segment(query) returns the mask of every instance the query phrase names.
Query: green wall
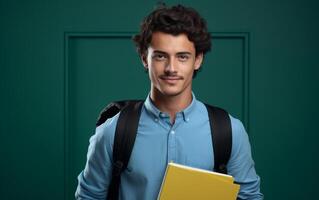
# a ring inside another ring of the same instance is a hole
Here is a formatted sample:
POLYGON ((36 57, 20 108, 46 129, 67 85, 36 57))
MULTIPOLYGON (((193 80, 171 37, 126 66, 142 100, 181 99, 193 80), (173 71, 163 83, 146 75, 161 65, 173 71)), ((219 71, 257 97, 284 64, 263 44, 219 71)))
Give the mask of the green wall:
MULTIPOLYGON (((76 176, 84 166, 89 137, 94 133, 94 123, 100 110, 111 100, 134 98, 145 98, 148 92, 149 82, 129 37, 138 31, 140 20, 154 7, 156 1, 70 1, 30 1, 0 0, 0 7, 0 113, 0 152, 2 156, 0 168, 0 187, 1 199, 72 199, 76 182, 76 176)), ((290 199, 315 199, 319 164, 317 142, 319 138, 316 126, 318 122, 319 100, 319 75, 318 52, 319 40, 318 13, 319 3, 310 0, 280 1, 269 0, 265 1, 215 1, 204 0, 202 1, 165 1, 170 5, 177 2, 194 7, 206 18, 213 40, 213 50, 207 56, 202 70, 194 81, 194 91, 197 98, 223 107, 242 120, 248 129, 257 171, 262 179, 261 189, 267 199, 275 200, 290 199)))

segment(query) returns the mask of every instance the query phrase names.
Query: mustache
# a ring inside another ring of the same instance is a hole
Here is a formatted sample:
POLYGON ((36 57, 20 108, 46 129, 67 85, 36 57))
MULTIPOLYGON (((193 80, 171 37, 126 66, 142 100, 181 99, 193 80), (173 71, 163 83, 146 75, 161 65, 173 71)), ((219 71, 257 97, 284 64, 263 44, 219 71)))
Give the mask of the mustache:
POLYGON ((163 74, 159 76, 159 78, 164 79, 175 79, 181 80, 185 79, 181 76, 174 74, 163 74))

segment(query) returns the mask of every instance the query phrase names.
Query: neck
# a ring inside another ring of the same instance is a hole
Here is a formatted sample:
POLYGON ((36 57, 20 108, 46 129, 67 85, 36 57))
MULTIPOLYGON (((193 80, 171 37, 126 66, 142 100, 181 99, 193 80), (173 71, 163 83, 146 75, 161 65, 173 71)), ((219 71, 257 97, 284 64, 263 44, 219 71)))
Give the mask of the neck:
POLYGON ((171 123, 174 124, 176 116, 176 112, 177 113, 183 110, 191 104, 192 100, 192 95, 191 90, 186 92, 185 91, 180 94, 176 95, 165 95, 155 89, 151 89, 151 98, 155 106, 161 111, 169 114, 171 123))

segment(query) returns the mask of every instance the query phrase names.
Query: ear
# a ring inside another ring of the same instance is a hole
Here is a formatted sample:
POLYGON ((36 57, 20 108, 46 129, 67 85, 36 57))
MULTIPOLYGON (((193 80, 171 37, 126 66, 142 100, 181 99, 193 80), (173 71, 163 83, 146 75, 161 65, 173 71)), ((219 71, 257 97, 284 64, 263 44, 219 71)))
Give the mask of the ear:
POLYGON ((196 56, 194 66, 195 66, 195 70, 198 70, 201 66, 203 59, 203 53, 201 53, 196 56))
POLYGON ((142 56, 141 54, 141 60, 143 64, 145 69, 149 68, 148 67, 147 57, 144 53, 142 56))

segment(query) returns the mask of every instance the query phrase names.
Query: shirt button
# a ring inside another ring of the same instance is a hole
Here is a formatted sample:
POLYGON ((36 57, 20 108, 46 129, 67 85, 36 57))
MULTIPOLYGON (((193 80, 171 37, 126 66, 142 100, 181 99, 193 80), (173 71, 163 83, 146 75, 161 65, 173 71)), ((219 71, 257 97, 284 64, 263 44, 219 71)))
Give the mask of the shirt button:
POLYGON ((171 134, 175 134, 175 131, 173 130, 172 129, 171 134))
POLYGON ((189 122, 190 119, 188 118, 186 118, 186 122, 189 122))
POLYGON ((156 121, 154 122, 158 122, 159 121, 158 118, 153 119, 156 121))

